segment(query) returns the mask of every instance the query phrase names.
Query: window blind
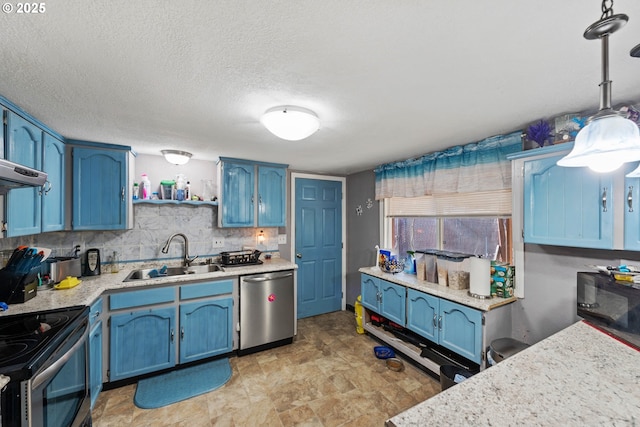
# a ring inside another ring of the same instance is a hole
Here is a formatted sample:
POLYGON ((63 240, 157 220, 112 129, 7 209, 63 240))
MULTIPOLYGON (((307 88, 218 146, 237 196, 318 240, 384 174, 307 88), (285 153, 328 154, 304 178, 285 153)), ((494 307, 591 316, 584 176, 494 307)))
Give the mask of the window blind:
POLYGON ((464 193, 441 194, 428 196, 410 197, 394 197, 386 199, 388 217, 456 217, 479 216, 510 216, 512 211, 512 198, 510 189, 495 191, 464 193))

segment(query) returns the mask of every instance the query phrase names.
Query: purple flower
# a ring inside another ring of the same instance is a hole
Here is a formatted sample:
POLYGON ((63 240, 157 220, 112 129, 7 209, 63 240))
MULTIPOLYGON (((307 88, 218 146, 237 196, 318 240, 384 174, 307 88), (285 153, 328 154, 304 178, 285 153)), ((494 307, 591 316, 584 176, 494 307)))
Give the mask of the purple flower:
POLYGON ((527 135, 528 139, 534 141, 541 147, 542 147, 547 139, 552 136, 551 129, 550 125, 545 121, 541 119, 541 120, 531 125, 527 129, 527 135))

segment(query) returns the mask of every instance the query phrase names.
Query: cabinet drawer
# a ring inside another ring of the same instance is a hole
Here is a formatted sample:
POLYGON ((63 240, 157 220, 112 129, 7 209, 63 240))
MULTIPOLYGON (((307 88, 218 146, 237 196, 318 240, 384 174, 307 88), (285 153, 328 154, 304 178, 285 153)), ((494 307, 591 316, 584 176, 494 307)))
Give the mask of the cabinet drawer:
POLYGON ((214 296, 226 294, 231 294, 233 290, 233 279, 219 281, 207 282, 180 286, 180 300, 186 300, 204 297, 214 296))
POLYGON ((113 310, 128 308, 156 304, 173 302, 175 299, 175 291, 173 287, 161 288, 126 292, 115 294, 110 296, 110 309, 113 310))
POLYGON ((90 312, 89 317, 90 325, 92 325, 98 320, 102 313, 103 309, 103 299, 99 297, 90 307, 90 312))

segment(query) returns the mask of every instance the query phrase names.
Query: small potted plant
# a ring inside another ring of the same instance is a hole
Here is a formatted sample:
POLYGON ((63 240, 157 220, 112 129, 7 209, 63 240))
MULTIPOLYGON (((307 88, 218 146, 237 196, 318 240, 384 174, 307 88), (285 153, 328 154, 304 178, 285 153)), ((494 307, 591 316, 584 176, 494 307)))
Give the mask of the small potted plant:
POLYGON ((543 147, 548 140, 548 145, 552 145, 553 133, 551 127, 547 121, 542 119, 528 126, 526 132, 526 139, 531 142, 534 142, 538 146, 527 147, 525 143, 525 149, 543 147))

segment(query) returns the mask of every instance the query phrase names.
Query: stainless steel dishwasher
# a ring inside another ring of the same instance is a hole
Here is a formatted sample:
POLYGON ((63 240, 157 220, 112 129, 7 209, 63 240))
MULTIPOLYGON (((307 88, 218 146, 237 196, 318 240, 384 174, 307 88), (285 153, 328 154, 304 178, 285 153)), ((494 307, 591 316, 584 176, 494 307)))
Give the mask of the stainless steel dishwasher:
POLYGON ((242 355, 286 344, 293 342, 295 320, 294 303, 294 270, 288 270, 245 276, 241 276, 239 298, 240 296, 240 343, 238 353, 242 355))

